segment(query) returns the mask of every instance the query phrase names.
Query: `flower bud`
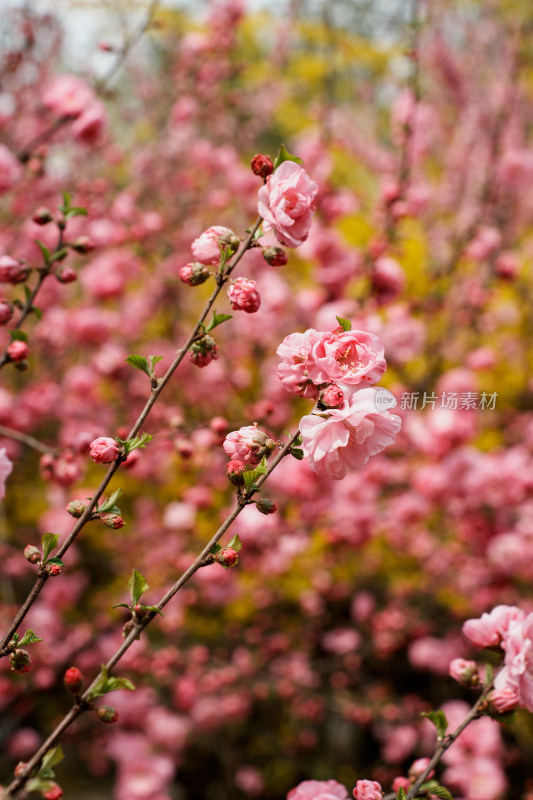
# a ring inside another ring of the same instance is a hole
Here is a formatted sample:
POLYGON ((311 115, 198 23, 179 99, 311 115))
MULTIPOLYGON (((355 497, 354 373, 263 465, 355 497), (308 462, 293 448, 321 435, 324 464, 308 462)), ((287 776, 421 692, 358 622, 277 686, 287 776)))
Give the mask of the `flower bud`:
POLYGON ((254 174, 261 178, 266 179, 274 170, 274 166, 272 160, 268 156, 261 154, 256 154, 251 161, 251 168, 254 174))
POLYGON ((503 688, 495 690, 489 694, 488 698, 490 711, 500 714, 508 713, 514 710, 518 704, 518 697, 515 690, 503 688))
MULTIPOLYGON (((411 780, 416 780, 426 769, 430 763, 430 759, 426 757, 418 759, 414 761, 408 771, 408 775, 411 780)), ((428 776, 428 779, 434 775, 434 771, 431 771, 428 776)))
POLYGON ((190 286, 195 286, 203 284, 210 276, 211 274, 205 265, 199 262, 191 262, 179 269, 179 276, 182 282, 183 282, 190 286))
POLYGON ((90 455, 96 463, 109 463, 115 461, 119 454, 120 450, 118 443, 113 439, 109 437, 99 437, 91 442, 90 447, 90 455))
POLYGON ((268 515, 273 514, 277 511, 277 507, 271 499, 267 498, 259 498, 255 503, 258 510, 263 514, 268 515))
POLYGON ((288 257, 285 251, 281 247, 275 246, 271 246, 262 249, 262 254, 265 261, 271 266, 277 267, 286 265, 288 262, 288 257))
POLYGON ((341 388, 335 384, 331 384, 322 391, 319 396, 319 403, 325 408, 341 408, 344 403, 344 394, 341 388))
POLYGON ((55 274, 56 279, 61 283, 65 284, 70 283, 76 281, 78 277, 76 272, 73 268, 69 267, 61 267, 55 274))
POLYGON ((472 661, 468 661, 461 658, 457 658, 452 660, 449 666, 449 673, 451 677, 462 685, 473 688, 479 685, 480 679, 476 662, 472 661))
POLYGON ((95 246, 93 241, 87 235, 83 235, 78 237, 75 241, 70 243, 70 247, 77 252, 81 254, 85 254, 93 251, 95 246))
POLYGON ((14 773, 15 777, 19 777, 23 774, 25 769, 27 765, 27 762, 19 761, 21 762, 18 762, 14 769, 14 773))
POLYGON ((55 784, 49 788, 44 792, 43 796, 44 800, 60 800, 63 796, 63 790, 59 785, 55 784))
POLYGON ((6 324, 11 318, 13 314, 13 306, 4 298, 0 298, 0 325, 6 324))
POLYGON ((15 362, 21 362, 25 360, 28 356, 31 351, 28 345, 25 341, 19 340, 15 340, 8 346, 6 351, 10 361, 15 362))
POLYGON ((33 564, 37 564, 41 559, 41 552, 36 546, 32 545, 27 545, 24 550, 24 556, 27 561, 33 564))
POLYGON ((114 529, 119 529, 123 527, 125 523, 122 517, 116 514, 105 514, 101 516, 102 520, 107 527, 114 529))
POLYGON ((0 283, 7 283, 16 284, 25 281, 31 269, 19 261, 9 256, 5 255, 5 256, 0 257, 0 283))
POLYGON ((217 552, 215 556, 216 561, 223 566, 228 567, 232 567, 237 565, 239 561, 239 557, 237 552, 232 548, 225 548, 217 552))
POLYGON ((228 296, 234 310, 242 310, 248 313, 255 313, 259 308, 261 304, 261 297, 257 290, 255 281, 243 277, 239 277, 228 287, 228 296))
POLYGON ((75 518, 80 518, 83 514, 87 506, 83 501, 79 500, 73 500, 67 505, 66 509, 69 514, 75 518))
POLYGON ((381 785, 378 782, 369 780, 358 780, 352 794, 356 800, 383 800, 383 793, 381 785))
POLYGON ((275 442, 263 431, 257 428, 257 422, 250 426, 246 426, 230 433, 226 436, 223 447, 230 459, 237 459, 252 466, 257 466, 261 461, 264 456, 268 457, 275 448, 275 442))
POLYGON ((213 360, 219 359, 218 348, 214 339, 210 335, 205 335, 198 341, 193 343, 189 351, 189 357, 194 364, 199 367, 202 368, 206 366, 213 360))
POLYGON ((219 241, 219 245, 220 245, 227 250, 229 254, 234 254, 238 250, 241 241, 238 235, 229 229, 228 228, 226 233, 220 237, 219 241))
POLYGON ((226 472, 229 479, 234 485, 239 486, 244 484, 243 472, 244 473, 246 469, 245 465, 241 460, 237 459, 231 459, 227 465, 226 472))
POLYGON ((11 670, 21 673, 26 673, 30 671, 31 665, 31 658, 28 652, 21 648, 17 648, 10 655, 10 659, 11 670))
POLYGON ((105 705, 98 708, 97 713, 98 718, 103 722, 107 724, 112 724, 118 721, 119 717, 118 711, 114 708, 110 706, 105 705))
POLYGON ((61 565, 53 563, 47 563, 45 569, 46 567, 46 572, 51 576, 57 576, 62 573, 62 569, 61 565))
POLYGON ((44 207, 39 207, 34 213, 32 217, 33 222, 39 225, 45 225, 53 221, 53 216, 51 212, 48 208, 44 207))
POLYGON ((84 679, 82 674, 80 670, 76 667, 71 667, 66 670, 64 677, 64 684, 67 689, 74 694, 79 694, 82 688, 84 679))

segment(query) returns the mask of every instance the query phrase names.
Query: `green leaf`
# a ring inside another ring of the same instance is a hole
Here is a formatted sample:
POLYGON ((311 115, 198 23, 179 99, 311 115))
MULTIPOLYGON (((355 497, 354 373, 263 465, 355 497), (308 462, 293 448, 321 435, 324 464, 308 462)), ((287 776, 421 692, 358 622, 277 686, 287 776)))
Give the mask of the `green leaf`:
POLYGON ((122 490, 120 487, 109 498, 105 498, 102 504, 98 508, 98 512, 102 513, 107 512, 115 513, 120 514, 120 509, 115 505, 116 501, 121 494, 122 490))
POLYGON ((352 324, 350 320, 337 316, 336 317, 337 321, 338 321, 340 326, 342 327, 344 331, 351 331, 352 329, 352 324))
POLYGON ((43 641, 43 639, 39 637, 35 634, 33 630, 28 629, 23 636, 21 640, 17 644, 17 646, 22 646, 31 644, 43 641))
POLYGON ((11 341, 21 341, 28 342, 28 334, 23 331, 18 329, 13 329, 15 330, 10 330, 11 341))
POLYGON ((60 535, 48 532, 43 534, 41 542, 41 546, 43 554, 43 562, 46 563, 50 552, 56 548, 60 535))
POLYGON ((397 794, 396 800, 406 800, 407 794, 406 796, 405 790, 401 787, 400 787, 397 794))
POLYGON ((218 314, 215 308, 213 311, 213 317, 211 321, 205 329, 205 333, 209 332, 219 325, 228 320, 232 318, 232 315, 224 314, 218 314))
POLYGON ((214 555, 220 551, 222 548, 221 546, 217 541, 211 548, 209 552, 210 552, 210 554, 214 555))
POLYGON ((131 354, 124 360, 129 364, 134 367, 144 372, 149 377, 151 377, 151 372, 147 358, 141 355, 137 354, 131 354))
POLYGON ((40 776, 44 770, 50 770, 64 759, 64 755, 60 744, 48 751, 43 758, 39 772, 40 776))
POLYGON ((158 614, 163 617, 164 615, 162 611, 157 606, 153 605, 149 606, 142 606, 145 610, 154 612, 158 614))
POLYGON ((246 490, 250 491, 256 479, 267 472, 267 460, 264 455, 261 462, 255 469, 247 471, 243 473, 243 477, 246 490))
POLYGON ((279 152, 275 159, 274 164, 274 169, 281 165, 284 161, 292 161, 298 163, 303 163, 302 159, 288 152, 283 143, 280 148, 279 152))
POLYGON ((300 461, 304 459, 304 453, 302 449, 298 448, 291 448, 290 450, 290 454, 295 458, 300 461))
POLYGON ((41 241, 37 239, 33 241, 37 244, 41 251, 46 267, 50 266, 50 252, 49 250, 41 241))
POLYGON ((115 677, 109 675, 105 664, 101 664, 101 673, 99 674, 93 687, 89 689, 89 698, 92 699, 106 694, 109 692, 121 689, 126 689, 130 691, 135 691, 134 685, 126 678, 115 677))
POLYGON ((151 368, 151 373, 153 376, 154 372, 154 369, 155 365, 163 359, 163 356, 157 355, 149 355, 150 364, 151 368))
POLYGON ((130 606, 128 604, 124 603, 119 603, 112 605, 113 610, 115 608, 123 607, 129 610, 130 610, 130 606))
POLYGON ((61 249, 54 252, 51 256, 49 260, 49 264, 51 265, 57 261, 60 261, 64 259, 68 253, 68 250, 65 248, 61 248, 61 249))
POLYGON ((230 548, 238 552, 242 549, 242 544, 238 534, 235 534, 227 544, 225 547, 230 548))
POLYGON ((444 800, 453 800, 452 796, 447 788, 441 785, 435 780, 431 780, 421 785, 419 789, 420 792, 426 792, 444 800))
POLYGON ((133 569, 132 574, 128 582, 128 586, 134 607, 140 600, 141 596, 150 588, 143 575, 138 572, 137 570, 133 569))
POLYGON ((88 216, 87 208, 82 207, 72 207, 67 210, 64 214, 65 219, 69 219, 73 217, 80 216, 88 216))
POLYGON ((53 788, 57 785, 55 782, 43 777, 36 777, 29 780, 26 784, 25 788, 27 792, 33 792, 38 791, 43 794, 53 788))
POLYGON ((127 678, 123 677, 116 677, 112 676, 108 678, 107 688, 107 692, 115 691, 122 689, 130 691, 135 691, 135 687, 133 683, 127 678))
POLYGON ((494 667, 490 662, 485 662, 484 667, 485 665, 485 686, 490 686, 493 680, 494 676, 494 667))
POLYGON ((48 559, 45 564, 53 564, 61 566, 61 567, 65 566, 61 559, 56 557, 55 557, 48 559))
POLYGON ((438 711, 424 712, 420 716, 426 717, 434 724, 437 730, 438 740, 442 740, 446 734, 448 726, 448 722, 446 717, 443 711, 439 710, 438 711))
POLYGON ((63 213, 67 212, 71 207, 71 195, 68 191, 63 191, 62 193, 63 201, 63 205, 59 206, 59 210, 63 213))

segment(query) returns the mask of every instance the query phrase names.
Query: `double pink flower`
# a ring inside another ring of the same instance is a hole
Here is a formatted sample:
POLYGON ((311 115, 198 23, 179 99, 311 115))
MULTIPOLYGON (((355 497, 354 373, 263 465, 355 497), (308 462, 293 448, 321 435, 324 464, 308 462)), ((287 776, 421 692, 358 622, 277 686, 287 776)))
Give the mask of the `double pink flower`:
POLYGON ((274 172, 267 177, 265 185, 258 191, 258 214, 263 218, 265 231, 274 229, 279 242, 287 247, 295 248, 301 245, 307 238, 315 208, 315 200, 318 189, 318 185, 311 179, 303 168, 293 161, 284 161, 274 172))

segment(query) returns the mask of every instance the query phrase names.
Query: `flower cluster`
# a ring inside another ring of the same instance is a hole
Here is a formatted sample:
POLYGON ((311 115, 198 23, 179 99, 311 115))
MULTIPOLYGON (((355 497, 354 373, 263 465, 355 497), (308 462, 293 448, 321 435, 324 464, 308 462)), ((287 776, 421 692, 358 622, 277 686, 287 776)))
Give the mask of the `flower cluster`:
POLYGON ((276 351, 282 359, 278 369, 278 376, 286 389, 299 395, 317 400, 313 413, 302 418, 300 425, 304 454, 309 457, 312 469, 321 477, 343 479, 348 469, 363 469, 369 458, 393 443, 401 425, 401 418, 388 412, 396 404, 391 392, 369 386, 380 378, 386 368, 383 345, 378 337, 370 333, 340 327, 331 332, 322 332, 311 329, 302 334, 297 333, 287 336, 276 351))

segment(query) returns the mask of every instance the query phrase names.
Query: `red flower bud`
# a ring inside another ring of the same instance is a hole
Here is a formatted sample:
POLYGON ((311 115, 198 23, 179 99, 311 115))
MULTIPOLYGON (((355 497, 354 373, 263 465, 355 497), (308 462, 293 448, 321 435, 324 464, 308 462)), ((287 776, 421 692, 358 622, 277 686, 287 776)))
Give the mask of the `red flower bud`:
POLYGON ((216 561, 223 566, 228 567, 232 567, 237 565, 239 561, 239 557, 237 552, 232 548, 224 548, 218 552, 215 556, 216 561))
POLYGON ((61 283, 65 284, 76 281, 78 276, 75 270, 70 267, 63 267, 55 273, 56 279, 61 283))
POLYGON ((118 721, 119 717, 118 711, 114 708, 106 705, 98 708, 97 713, 98 718, 103 722, 107 724, 112 724, 118 721))
POLYGON ((39 207, 35 212, 32 217, 32 221, 39 225, 45 225, 53 221, 53 216, 51 212, 48 208, 44 207, 39 207))
POLYGON ((179 276, 182 282, 183 282, 190 286, 195 286, 200 285, 206 281, 210 276, 211 274, 205 265, 199 262, 191 262, 184 266, 179 271, 179 276))
POLYGON ((83 683, 84 678, 80 670, 76 667, 71 667, 66 670, 64 677, 64 684, 67 689, 74 694, 78 694, 81 690, 83 683))
POLYGON ((238 459, 231 459, 227 465, 226 472, 230 481, 234 484, 239 486, 244 484, 243 472, 244 473, 246 469, 245 463, 238 459))
POLYGON ((280 247, 276 246, 271 246, 262 249, 262 254, 265 261, 271 266, 277 267, 286 265, 288 261, 287 253, 280 247))
POLYGON ((44 792, 43 796, 45 800, 60 800, 63 796, 63 791, 59 785, 55 784, 44 792))
POLYGON ((319 400, 320 404, 325 408, 341 408, 344 403, 344 395, 342 389, 335 384, 332 384, 327 387, 320 393, 319 400))
POLYGON ((15 362, 22 362, 27 358, 31 351, 28 345, 25 341, 19 340, 15 340, 7 347, 7 351, 6 351, 10 361, 15 362))
POLYGON ((93 251, 95 246, 92 240, 87 236, 83 235, 78 237, 75 241, 70 243, 70 247, 77 252, 81 254, 85 254, 93 251))
POLYGON ((275 513, 277 511, 277 507, 271 499, 267 498, 261 498, 256 501, 256 506, 258 510, 263 514, 268 515, 275 513))
POLYGON ((62 569, 61 565, 52 563, 50 563, 46 565, 46 569, 47 573, 51 576, 56 576, 62 573, 62 569))
POLYGON ((274 166, 272 160, 268 156, 261 154, 256 154, 251 161, 251 168, 254 174, 265 179, 274 171, 274 166))
POLYGON ((213 360, 219 359, 218 348, 213 338, 209 335, 205 335, 198 341, 193 343, 189 351, 189 357, 194 364, 199 367, 205 367, 213 360))
POLYGON ((123 527, 125 523, 122 517, 118 515, 114 514, 104 514, 101 518, 105 525, 110 528, 115 529, 119 529, 123 527))

